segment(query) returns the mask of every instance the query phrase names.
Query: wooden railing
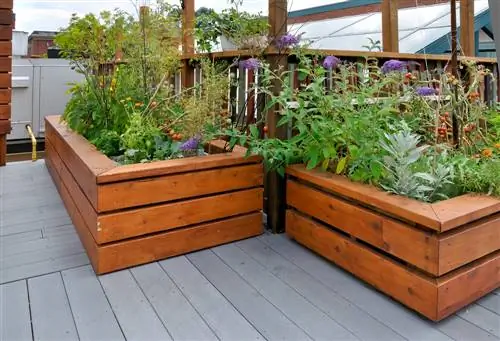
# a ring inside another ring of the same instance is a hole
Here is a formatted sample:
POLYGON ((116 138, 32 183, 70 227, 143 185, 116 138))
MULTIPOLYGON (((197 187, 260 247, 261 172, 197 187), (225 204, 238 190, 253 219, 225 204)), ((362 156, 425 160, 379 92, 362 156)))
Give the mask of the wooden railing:
MULTIPOLYGON (((191 84, 199 82, 202 77, 198 66, 195 61, 201 57, 206 57, 216 61, 225 61, 232 65, 229 69, 229 76, 232 80, 228 93, 229 97, 228 109, 234 122, 244 125, 260 120, 265 99, 256 96, 253 86, 259 77, 258 72, 245 70, 236 62, 252 56, 251 51, 225 51, 208 54, 191 54, 182 56, 191 69, 193 79, 186 83, 191 84)), ((408 62, 408 70, 420 81, 435 79, 439 80, 441 74, 450 70, 451 55, 435 55, 358 51, 324 50, 307 50, 312 55, 324 56, 332 55, 348 62, 364 62, 368 58, 378 61, 380 67, 386 60, 395 59, 408 62)), ((486 76, 479 89, 481 99, 488 103, 496 103, 500 97, 500 86, 497 60, 492 58, 460 57, 459 60, 473 60, 491 71, 491 76, 486 76)), ((296 67, 294 60, 289 56, 281 54, 282 59, 287 62, 289 70, 293 71, 296 67)), ((277 55, 277 51, 260 54, 259 58, 265 58, 271 54, 277 55)), ((299 87, 298 80, 294 77, 294 86, 299 87)), ((176 83, 181 85, 183 82, 176 83)))

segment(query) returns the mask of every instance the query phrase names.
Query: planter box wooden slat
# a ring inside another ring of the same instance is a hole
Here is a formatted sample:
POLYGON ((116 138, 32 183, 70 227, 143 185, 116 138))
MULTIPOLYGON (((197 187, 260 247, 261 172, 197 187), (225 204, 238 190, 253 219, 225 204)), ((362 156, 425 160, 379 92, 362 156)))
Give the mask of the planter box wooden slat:
POLYGON ((101 185, 98 189, 98 194, 99 200, 97 208, 97 212, 103 212, 144 205, 224 192, 239 189, 245 189, 262 186, 263 182, 262 174, 263 170, 261 164, 253 164, 244 166, 230 167, 226 167, 208 170, 163 176, 101 185), (159 188, 163 189, 161 191, 155 190, 159 188), (134 192, 134 196, 129 194, 134 192))
MULTIPOLYGON (((244 148, 234 152, 137 165, 119 166, 95 149, 87 140, 66 128, 65 124, 59 123, 59 116, 46 118, 46 162, 96 272, 100 274, 229 242, 254 236, 263 232, 261 212, 263 201, 263 171, 260 159, 255 157, 244 158, 244 148)), ((213 149, 217 151, 222 142, 216 142, 213 149)))
POLYGON ((341 199, 337 199, 320 191, 294 181, 287 181, 287 204, 297 210, 324 222, 330 225, 334 225, 343 231, 386 252, 411 263, 429 273, 437 273, 438 269, 438 238, 427 232, 416 229, 404 223, 371 212, 367 209, 353 205, 341 199))
POLYGON ((346 178, 319 171, 310 171, 301 166, 292 166, 287 171, 287 233, 293 238, 413 309, 433 320, 442 319, 469 303, 500 286, 500 199, 477 195, 466 195, 434 204, 425 203, 386 193, 371 186, 351 182, 346 178), (456 203, 459 208, 446 210, 450 203, 456 203))
POLYGON ((500 272, 500 252, 496 252, 469 267, 451 273, 442 281, 426 277, 408 267, 403 266, 391 259, 375 252, 364 245, 300 214, 293 210, 288 210, 286 226, 287 234, 299 242, 385 293, 409 307, 417 311, 432 320, 440 320, 498 287, 500 272))

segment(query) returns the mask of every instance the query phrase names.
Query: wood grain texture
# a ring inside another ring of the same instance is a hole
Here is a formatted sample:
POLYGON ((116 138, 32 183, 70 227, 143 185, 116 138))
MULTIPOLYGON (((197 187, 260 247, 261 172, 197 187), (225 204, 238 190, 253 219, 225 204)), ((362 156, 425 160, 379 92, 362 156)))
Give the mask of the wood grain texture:
POLYGON ((287 184, 287 204, 302 212, 339 229, 348 234, 414 265, 419 268, 432 274, 438 274, 438 240, 436 236, 423 230, 419 230, 405 224, 342 200, 294 181, 289 180, 287 184))
POLYGON ((13 14, 11 9, 9 8, 4 8, 0 7, 0 25, 6 25, 11 26, 13 23, 13 14))
POLYGON ((287 174, 296 177, 301 180, 317 185, 328 191, 371 206, 403 219, 420 224, 434 230, 439 230, 440 223, 436 215, 429 204, 424 203, 411 199, 399 196, 395 196, 371 186, 359 183, 352 182, 345 177, 335 175, 331 173, 315 170, 309 171, 302 165, 295 165, 287 168, 287 174))
MULTIPOLYGON (((173 174, 189 172, 235 165, 243 164, 260 163, 260 158, 256 156, 245 158, 246 148, 236 148, 235 152, 227 152, 220 154, 210 155, 202 157, 194 157, 154 162, 150 163, 125 165, 120 166, 103 173, 98 176, 97 183, 102 184, 113 182, 138 179, 173 174)), ((217 140, 209 144, 215 147, 221 146, 217 140)))
POLYGON ((101 153, 84 138, 78 134, 68 129, 65 124, 59 122, 61 116, 47 116, 45 119, 45 135, 59 155, 95 209, 98 206, 96 178, 98 174, 115 167, 114 162, 101 153))
POLYGON ((0 8, 3 9, 12 9, 13 7, 13 0, 2 0, 0 3, 0 8))
POLYGON ((259 235, 263 232, 261 213, 253 213, 251 214, 227 219, 215 222, 153 235, 141 238, 132 239, 117 243, 109 244, 99 248, 99 262, 97 266, 96 272, 100 274, 105 273, 178 255, 226 243, 259 235))
POLYGON ((444 274, 461 266, 471 262, 500 249, 500 214, 499 214, 465 226, 455 233, 446 235, 439 238, 439 275, 444 274))
MULTIPOLYGON (((7 57, 12 55, 12 45, 11 41, 0 41, 0 56, 3 57, 7 57)), ((1 83, 0 85, 1 87, 1 83)))
POLYGON ((57 152, 53 147, 50 140, 46 138, 45 142, 46 158, 48 158, 52 167, 57 173, 78 209, 82 216, 82 218, 85 222, 86 226, 93 235, 93 239, 98 240, 98 216, 92 205, 75 180, 57 152))
POLYGON ((9 104, 5 104, 7 105, 0 105, 0 120, 7 120, 11 118, 11 105, 9 104))
POLYGON ((0 135, 4 135, 10 133, 11 129, 11 120, 0 120, 0 135))
MULTIPOLYGON (((6 73, 0 73, 0 89, 7 89, 12 87, 12 77, 11 73, 6 73)), ((1 45, 1 41, 0 43, 1 45)))
MULTIPOLYGON (((12 59, 8 57, 0 57, 0 72, 4 72, 6 73, 11 72, 12 66, 12 59)), ((1 36, 1 28, 0 30, 0 38, 1 36)))
POLYGON ((84 220, 68 190, 53 165, 50 155, 45 158, 45 163, 62 199, 65 207, 69 215, 88 256, 95 271, 98 263, 98 252, 97 247, 90 232, 87 227, 84 220))
POLYGON ((287 234, 301 244, 309 248, 387 294, 411 308, 432 319, 436 319, 437 294, 436 285, 432 280, 410 270, 352 240, 317 223, 291 210, 287 210, 287 234))
POLYGON ((0 166, 4 166, 6 163, 7 145, 7 139, 5 134, 0 134, 0 166))
POLYGON ((261 210, 263 201, 261 188, 256 188, 229 193, 211 196, 203 198, 176 202, 170 204, 158 205, 100 215, 98 219, 99 230, 96 234, 96 242, 100 244, 160 231, 164 231, 238 215, 254 212, 261 210))
POLYGON ((8 25, 0 25, 0 41, 8 41, 12 40, 12 26, 8 25))
POLYGON ((263 174, 262 165, 257 164, 242 166, 230 167, 198 172, 185 173, 176 175, 157 177, 143 180, 122 182, 103 185, 98 187, 99 204, 97 208, 97 212, 103 212, 143 205, 164 202, 198 196, 254 187, 262 186, 263 180, 263 174))
POLYGON ((437 320, 445 318, 465 306, 473 302, 477 299, 500 287, 500 250, 488 256, 465 267, 458 272, 454 272, 442 278, 438 279, 438 299, 437 320))
POLYGON ((11 101, 11 89, 0 89, 0 105, 8 105, 11 101))
POLYGON ((500 200, 486 195, 465 195, 432 204, 422 202, 404 197, 391 194, 369 185, 352 182, 345 177, 317 170, 306 170, 304 165, 295 165, 287 168, 287 174, 322 188, 326 191, 351 199, 365 206, 372 207, 385 213, 439 232, 449 231, 462 225, 485 217, 500 211, 500 200))
POLYGON ((438 202, 432 205, 432 207, 441 222, 441 231, 448 231, 468 223, 496 213, 500 213, 500 199, 490 196, 474 194, 467 194, 465 195, 438 202))

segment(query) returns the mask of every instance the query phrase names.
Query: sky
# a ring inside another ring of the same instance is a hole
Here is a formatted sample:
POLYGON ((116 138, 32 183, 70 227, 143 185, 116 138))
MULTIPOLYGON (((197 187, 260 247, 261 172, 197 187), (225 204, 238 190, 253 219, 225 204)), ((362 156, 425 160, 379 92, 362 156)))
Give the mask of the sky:
MULTIPOLYGON (((77 13, 82 15, 90 12, 97 13, 103 10, 111 10, 115 8, 119 8, 134 13, 134 3, 143 4, 153 0, 14 0, 14 11, 16 14, 16 30, 23 31, 30 33, 35 30, 40 30, 55 31, 63 27, 67 26, 72 13, 77 13)), ((288 0, 288 4, 289 10, 297 10, 346 1, 344 0, 288 0)), ((267 14, 268 0, 243 0, 243 9, 251 12, 267 14)), ((213 8, 218 11, 229 7, 228 0, 195 0, 196 8, 203 7, 208 7, 213 8)), ((179 4, 180 0, 170 0, 166 2, 174 4, 179 4)))

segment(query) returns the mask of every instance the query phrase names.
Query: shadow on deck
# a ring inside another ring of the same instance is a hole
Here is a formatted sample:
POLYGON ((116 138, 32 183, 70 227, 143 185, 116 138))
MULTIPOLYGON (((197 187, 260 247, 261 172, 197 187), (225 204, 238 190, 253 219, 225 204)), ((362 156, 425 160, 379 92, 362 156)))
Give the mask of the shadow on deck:
POLYGON ((68 216, 42 161, 14 163, 0 169, 0 341, 39 340, 149 340, 384 340, 500 340, 500 290, 495 292, 438 324, 426 320, 282 235, 267 235, 101 276, 96 277, 68 216))

